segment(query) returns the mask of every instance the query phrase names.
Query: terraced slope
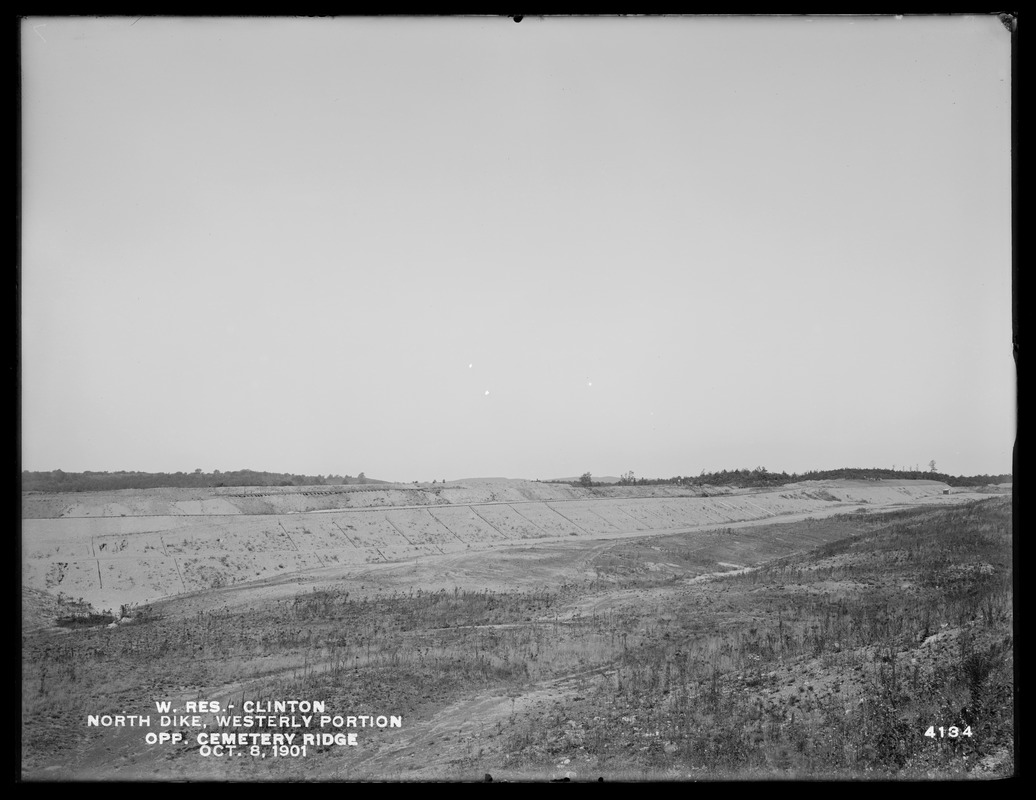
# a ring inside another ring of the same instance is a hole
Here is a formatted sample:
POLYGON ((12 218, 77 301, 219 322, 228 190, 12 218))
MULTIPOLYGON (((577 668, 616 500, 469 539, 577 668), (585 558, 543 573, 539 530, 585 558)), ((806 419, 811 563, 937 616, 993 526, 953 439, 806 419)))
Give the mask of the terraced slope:
POLYGON ((880 507, 916 503, 957 503, 975 496, 965 492, 946 493, 947 487, 939 482, 802 484, 776 491, 698 494, 670 487, 617 487, 591 490, 525 481, 488 480, 459 482, 432 487, 336 487, 191 490, 130 490, 111 493, 58 495, 27 494, 23 501, 23 582, 25 586, 82 599, 99 608, 114 608, 177 594, 217 588, 311 570, 380 563, 415 561, 486 548, 562 539, 603 539, 709 528, 791 515, 824 515, 852 507, 880 507))

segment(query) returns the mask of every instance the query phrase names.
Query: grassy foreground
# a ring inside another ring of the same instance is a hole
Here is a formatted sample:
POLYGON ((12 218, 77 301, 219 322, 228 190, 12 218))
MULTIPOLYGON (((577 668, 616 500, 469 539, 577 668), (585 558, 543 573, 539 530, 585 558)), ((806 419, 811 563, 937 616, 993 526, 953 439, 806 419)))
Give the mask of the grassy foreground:
POLYGON ((355 586, 301 594, 288 601, 181 616, 169 608, 138 609, 132 625, 23 633, 22 677, 23 767, 30 774, 46 765, 79 763, 89 753, 93 770, 108 732, 83 727, 87 713, 152 706, 153 697, 307 698, 327 701, 329 707, 441 722, 476 698, 505 698, 475 724, 436 733, 435 746, 394 750, 391 731, 369 745, 361 758, 335 747, 275 764, 246 759, 203 765, 189 746, 165 752, 163 763, 133 777, 179 778, 213 774, 238 780, 296 780, 445 778, 582 779, 951 778, 1008 776, 1014 773, 1012 539, 1010 498, 997 498, 952 508, 921 508, 767 526, 752 537, 712 537, 707 548, 690 533, 620 541, 587 566, 584 580, 512 592, 420 588, 379 597, 359 596, 355 586), (803 554, 773 557, 787 540, 825 542, 803 554))

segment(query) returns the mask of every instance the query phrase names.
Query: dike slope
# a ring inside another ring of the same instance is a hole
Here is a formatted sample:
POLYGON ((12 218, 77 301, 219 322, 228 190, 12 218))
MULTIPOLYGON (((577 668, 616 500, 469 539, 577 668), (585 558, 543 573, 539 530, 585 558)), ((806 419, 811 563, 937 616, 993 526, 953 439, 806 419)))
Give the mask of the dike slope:
POLYGON ((133 490, 96 494, 26 495, 23 502, 22 586, 86 601, 101 609, 310 571, 439 558, 458 553, 535 542, 594 540, 668 532, 694 532, 738 523, 921 503, 942 504, 962 502, 983 495, 953 490, 938 482, 849 482, 805 483, 765 492, 718 491, 707 487, 702 493, 671 487, 604 487, 591 490, 529 481, 475 480, 423 487, 385 486, 367 490, 353 487, 302 487, 196 490, 133 490))

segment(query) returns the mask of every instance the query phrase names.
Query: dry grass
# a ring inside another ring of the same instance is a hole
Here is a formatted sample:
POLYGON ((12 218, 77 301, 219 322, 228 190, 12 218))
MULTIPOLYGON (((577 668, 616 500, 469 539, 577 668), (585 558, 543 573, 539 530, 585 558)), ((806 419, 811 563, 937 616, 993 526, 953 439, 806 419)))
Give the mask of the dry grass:
MULTIPOLYGON (((590 566, 593 579, 517 592, 418 590, 373 598, 352 596, 346 589, 313 592, 253 609, 227 608, 184 618, 139 609, 133 625, 23 636, 23 762, 30 768, 84 745, 83 715, 195 691, 203 698, 231 687, 244 699, 306 697, 339 709, 391 709, 409 719, 435 719, 449 705, 494 694, 513 698, 477 734, 447 738, 436 776, 538 778, 568 774, 612 780, 712 778, 866 777, 963 777, 1013 773, 1013 634, 1010 502, 997 498, 961 507, 853 515, 749 530, 721 531, 690 549, 679 535, 619 542, 590 566), (773 559, 775 538, 828 542, 799 555, 773 559), (931 739, 926 728, 970 725, 972 737, 931 739), (693 580, 723 562, 758 568, 693 580)), ((341 775, 341 764, 330 750, 289 766, 310 780, 341 775)), ((188 774, 198 759, 185 751, 175 763, 179 775, 188 774)), ((418 752, 397 758, 430 769, 431 753, 418 752)), ((234 775, 257 777, 244 763, 234 775)))

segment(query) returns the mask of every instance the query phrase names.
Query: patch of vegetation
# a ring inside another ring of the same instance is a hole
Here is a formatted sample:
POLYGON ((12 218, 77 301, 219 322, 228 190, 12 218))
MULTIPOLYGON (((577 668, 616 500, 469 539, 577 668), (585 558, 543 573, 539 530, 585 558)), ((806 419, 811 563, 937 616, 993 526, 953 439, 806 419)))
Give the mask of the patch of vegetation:
POLYGON ((115 617, 110 613, 89 613, 84 615, 71 615, 58 617, 55 621, 56 626, 67 628, 74 628, 95 627, 101 625, 107 625, 117 621, 115 617))

